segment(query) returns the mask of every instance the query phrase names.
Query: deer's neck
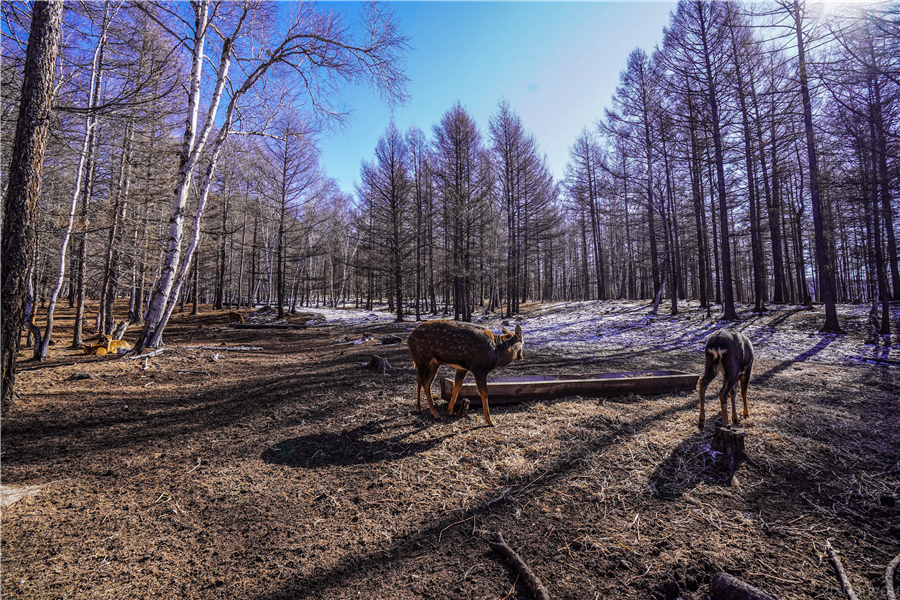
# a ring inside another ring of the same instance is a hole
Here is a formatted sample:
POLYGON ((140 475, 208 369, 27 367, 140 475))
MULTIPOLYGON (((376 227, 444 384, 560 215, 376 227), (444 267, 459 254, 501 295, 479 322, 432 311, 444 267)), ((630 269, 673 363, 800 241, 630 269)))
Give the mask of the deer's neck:
POLYGON ((515 355, 512 340, 506 339, 499 341, 496 347, 497 365, 499 367, 507 366, 511 363, 515 355))

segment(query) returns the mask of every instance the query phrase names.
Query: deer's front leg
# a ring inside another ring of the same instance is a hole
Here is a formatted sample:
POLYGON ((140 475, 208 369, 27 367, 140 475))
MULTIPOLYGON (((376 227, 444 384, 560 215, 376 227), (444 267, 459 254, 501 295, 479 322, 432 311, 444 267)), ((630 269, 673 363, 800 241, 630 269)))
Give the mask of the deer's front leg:
POLYGON ((476 373, 475 378, 476 384, 482 403, 485 420, 489 426, 494 427, 491 417, 489 407, 486 386, 486 374, 478 375, 476 373))
POLYGON ((727 408, 727 393, 724 387, 719 393, 721 416, 722 424, 726 426, 729 424, 727 408))
POLYGON ((448 414, 452 416, 457 397, 468 371, 464 369, 457 369, 454 380, 454 387, 451 399, 448 408, 448 414))
POLYGON ((731 390, 730 395, 732 414, 732 423, 736 425, 739 423, 739 418, 736 409, 736 394, 737 390, 735 386, 731 390))

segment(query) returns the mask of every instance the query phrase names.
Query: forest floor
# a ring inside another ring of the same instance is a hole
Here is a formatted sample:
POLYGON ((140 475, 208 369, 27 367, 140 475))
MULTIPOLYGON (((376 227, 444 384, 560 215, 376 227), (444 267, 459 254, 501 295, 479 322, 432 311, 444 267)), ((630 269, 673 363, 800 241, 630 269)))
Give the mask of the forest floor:
MULTIPOLYGON (((447 417, 447 401, 437 401, 442 420, 415 411, 416 376, 404 341, 415 322, 395 323, 387 312, 307 311, 290 319, 306 329, 236 329, 228 326, 226 313, 203 306, 200 315, 175 314, 165 334, 166 351, 146 359, 91 357, 67 348, 73 324, 71 311, 59 311, 50 358, 42 364, 20 363, 17 404, 2 416, 2 597, 12 598, 240 598, 266 600, 297 598, 532 598, 524 582, 486 543, 498 530, 544 583, 552 598, 706 599, 712 574, 727 571, 782 599, 837 598, 842 594, 823 551, 827 539, 837 549, 860 599, 885 598, 884 568, 900 551, 900 337, 867 339, 865 307, 841 306, 842 336, 818 334, 823 311, 784 306, 757 317, 741 306, 741 324, 757 345, 745 449, 755 464, 742 463, 733 477, 709 449, 713 424, 698 432, 697 392, 597 399, 572 397, 491 407, 496 428, 487 427, 477 406, 464 417, 447 417), (375 353, 388 359, 393 368, 383 373, 361 369, 375 353), (399 345, 380 344, 389 333, 403 338, 399 345)), ((647 303, 597 302, 524 306, 525 357, 495 375, 582 373, 664 369, 703 373, 703 339, 726 324, 687 302, 678 316, 647 317, 647 303)), ((710 386, 709 422, 716 415, 719 380, 710 386)), ((482 318, 496 332, 501 318, 482 318)), ((900 324, 900 306, 894 306, 894 331, 900 324)), ((124 339, 134 342, 139 330, 133 326, 124 339)))

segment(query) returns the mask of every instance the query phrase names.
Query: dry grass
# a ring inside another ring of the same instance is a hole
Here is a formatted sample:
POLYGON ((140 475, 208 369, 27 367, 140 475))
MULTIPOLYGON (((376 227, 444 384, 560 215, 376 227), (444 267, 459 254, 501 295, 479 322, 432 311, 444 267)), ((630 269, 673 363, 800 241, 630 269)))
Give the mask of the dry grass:
MULTIPOLYGON (((784 599, 834 598, 840 591, 822 554, 828 538, 839 551, 860 597, 880 597, 885 564, 900 551, 900 451, 897 370, 874 366, 836 366, 758 361, 750 391, 747 452, 759 466, 742 465, 733 479, 709 451, 710 433, 697 431, 696 394, 682 393, 598 400, 573 397, 492 408, 497 428, 486 428, 479 410, 435 424, 428 412, 414 413, 415 375, 404 347, 354 343, 363 329, 323 328, 286 332, 228 330, 210 315, 179 319, 167 339, 170 349, 146 362, 58 353, 46 366, 19 374, 23 392, 18 408, 3 419, 3 484, 45 486, 2 511, 3 598, 187 597, 192 598, 507 597, 529 598, 523 583, 486 547, 487 532, 500 531, 557 598, 665 598, 672 581, 684 600, 706 597, 710 575, 725 569, 784 599), (359 370, 373 352, 385 355, 396 368, 384 375, 359 370), (262 351, 230 352, 184 347, 216 345, 262 347, 262 351), (69 381, 75 371, 91 372, 97 379, 69 381)), ((695 372, 701 367, 695 354, 671 351, 653 354, 600 356, 589 362, 530 353, 508 373, 622 371, 640 362, 695 372)), ((406 326, 369 326, 375 336, 407 332, 406 326)))

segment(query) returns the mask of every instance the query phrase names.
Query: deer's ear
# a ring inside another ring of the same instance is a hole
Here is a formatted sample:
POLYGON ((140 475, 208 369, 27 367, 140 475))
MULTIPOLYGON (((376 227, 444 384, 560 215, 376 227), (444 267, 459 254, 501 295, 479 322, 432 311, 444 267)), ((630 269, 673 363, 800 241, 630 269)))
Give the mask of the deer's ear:
POLYGON ((523 333, 520 325, 518 324, 517 323, 515 330, 515 335, 518 337, 523 337, 523 333))
POLYGON ((510 334, 509 330, 507 330, 502 324, 500 327, 503 333, 506 334, 510 334))

